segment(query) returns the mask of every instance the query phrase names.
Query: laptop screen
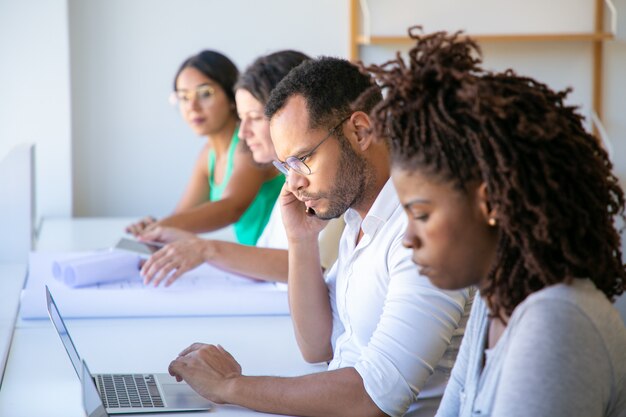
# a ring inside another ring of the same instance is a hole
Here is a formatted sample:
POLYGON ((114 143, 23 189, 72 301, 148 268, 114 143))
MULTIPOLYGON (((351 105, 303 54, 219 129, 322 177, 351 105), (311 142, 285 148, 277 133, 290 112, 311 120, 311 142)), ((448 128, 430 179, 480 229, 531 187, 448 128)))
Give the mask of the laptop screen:
POLYGON ((46 285, 46 293, 48 313, 70 358, 70 359, 78 376, 82 381, 81 368, 81 360, 69 334, 48 287, 46 285))
POLYGON ((106 411, 101 398, 86 363, 82 360, 82 398, 84 410, 87 417, 108 417, 109 415, 106 411))

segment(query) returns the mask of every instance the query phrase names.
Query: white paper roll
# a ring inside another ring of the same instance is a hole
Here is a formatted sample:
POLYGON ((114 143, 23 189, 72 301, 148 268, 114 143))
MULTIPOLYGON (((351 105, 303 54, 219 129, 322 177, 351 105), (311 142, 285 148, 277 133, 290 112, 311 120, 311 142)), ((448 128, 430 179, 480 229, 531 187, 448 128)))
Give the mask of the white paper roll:
POLYGON ((114 250, 68 260, 53 262, 52 267, 52 271, 54 278, 70 287, 79 287, 138 277, 139 273, 140 258, 138 255, 122 251, 116 251, 114 250))

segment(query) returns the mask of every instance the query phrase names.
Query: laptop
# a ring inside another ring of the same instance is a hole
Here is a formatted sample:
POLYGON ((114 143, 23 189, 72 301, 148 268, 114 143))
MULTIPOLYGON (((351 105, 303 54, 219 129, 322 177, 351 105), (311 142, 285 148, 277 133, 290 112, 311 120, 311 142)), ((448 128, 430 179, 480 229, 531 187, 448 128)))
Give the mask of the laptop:
MULTIPOLYGON (((212 407, 212 403, 198 394, 187 384, 183 382, 177 382, 175 378, 167 374, 91 374, 86 366, 82 367, 81 360, 47 285, 46 288, 47 307, 50 318, 67 352, 82 385, 88 389, 90 382, 95 386, 102 405, 106 413, 115 414, 197 411, 206 411, 212 407)), ((92 411, 98 415, 107 416, 96 406, 92 411)))
POLYGON ((95 383, 84 359, 82 362, 82 373, 81 384, 82 402, 86 417, 109 417, 109 414, 107 413, 95 383))

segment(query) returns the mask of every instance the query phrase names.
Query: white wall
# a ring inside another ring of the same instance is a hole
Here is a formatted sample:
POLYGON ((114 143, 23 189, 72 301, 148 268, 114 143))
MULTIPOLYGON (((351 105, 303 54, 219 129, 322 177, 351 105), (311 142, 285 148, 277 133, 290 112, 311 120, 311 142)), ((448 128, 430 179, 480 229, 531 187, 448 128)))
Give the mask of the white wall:
MULTIPOLYGON (((295 48, 311 54, 348 55, 348 0, 158 0, 0 0, 0 79, 5 81, 0 87, 0 157, 16 142, 37 142, 37 203, 39 215, 120 216, 163 215, 170 211, 180 195, 201 142, 166 102, 174 73, 182 59, 204 48, 217 48, 230 56, 242 70, 258 55, 283 48, 295 48)), ((487 33, 506 29, 522 31, 521 22, 535 30, 565 30, 569 25, 589 30, 592 0, 560 0, 547 4, 541 0, 528 0, 522 9, 506 1, 507 8, 495 9, 504 3, 494 0, 473 0, 471 4, 492 4, 480 10, 497 10, 473 16, 462 0, 370 0, 374 17, 372 30, 382 33, 404 33, 409 23, 422 23, 429 31, 454 24, 456 29, 466 27, 476 32, 487 33), (554 18, 555 3, 571 5, 554 18), (500 14, 519 25, 494 23, 500 14)), ((591 100, 590 44, 584 42, 558 43, 484 44, 486 65, 499 69, 510 66, 558 88, 574 86, 571 102, 582 105, 587 114, 591 100)), ((626 118, 622 110, 626 89, 626 0, 614 0, 619 14, 619 39, 605 43, 605 124, 613 143, 616 172, 626 180, 626 118)), ((363 47, 363 60, 381 62, 394 50, 363 47)))
POLYGON ((74 214, 80 216, 136 216, 150 214, 161 216, 171 211, 181 194, 203 140, 195 136, 167 100, 177 68, 186 57, 205 48, 217 49, 232 58, 242 71, 256 56, 280 49, 291 48, 313 55, 327 55, 346 56, 348 48, 348 5, 346 1, 326 0, 266 0, 262 1, 240 0, 132 0, 69 0, 72 88, 74 196, 74 214))
POLYGON ((470 33, 479 34, 524 33, 558 33, 567 32, 575 28, 582 32, 589 32, 593 30, 594 0, 526 0, 522 1, 478 0, 465 1, 459 0, 367 0, 371 17, 369 26, 373 35, 388 35, 393 36, 406 33, 405 28, 418 24, 428 31, 436 31, 441 30, 454 31, 462 29, 470 33))
POLYGON ((72 208, 71 154, 70 145, 70 85, 67 10, 66 0, 0 0, 0 100, 0 160, 15 144, 31 142, 36 143, 36 184, 37 210, 40 215, 55 216, 70 216, 72 208))

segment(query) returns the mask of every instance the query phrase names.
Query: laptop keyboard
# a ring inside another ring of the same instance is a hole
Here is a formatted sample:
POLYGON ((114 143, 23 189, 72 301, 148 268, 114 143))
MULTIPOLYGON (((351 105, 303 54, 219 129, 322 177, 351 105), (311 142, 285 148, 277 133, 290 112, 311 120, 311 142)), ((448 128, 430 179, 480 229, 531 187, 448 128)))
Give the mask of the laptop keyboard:
POLYGON ((151 374, 106 374, 104 375, 96 375, 98 388, 102 399, 106 408, 141 408, 164 407, 163 400, 156 385, 155 376, 151 374))

